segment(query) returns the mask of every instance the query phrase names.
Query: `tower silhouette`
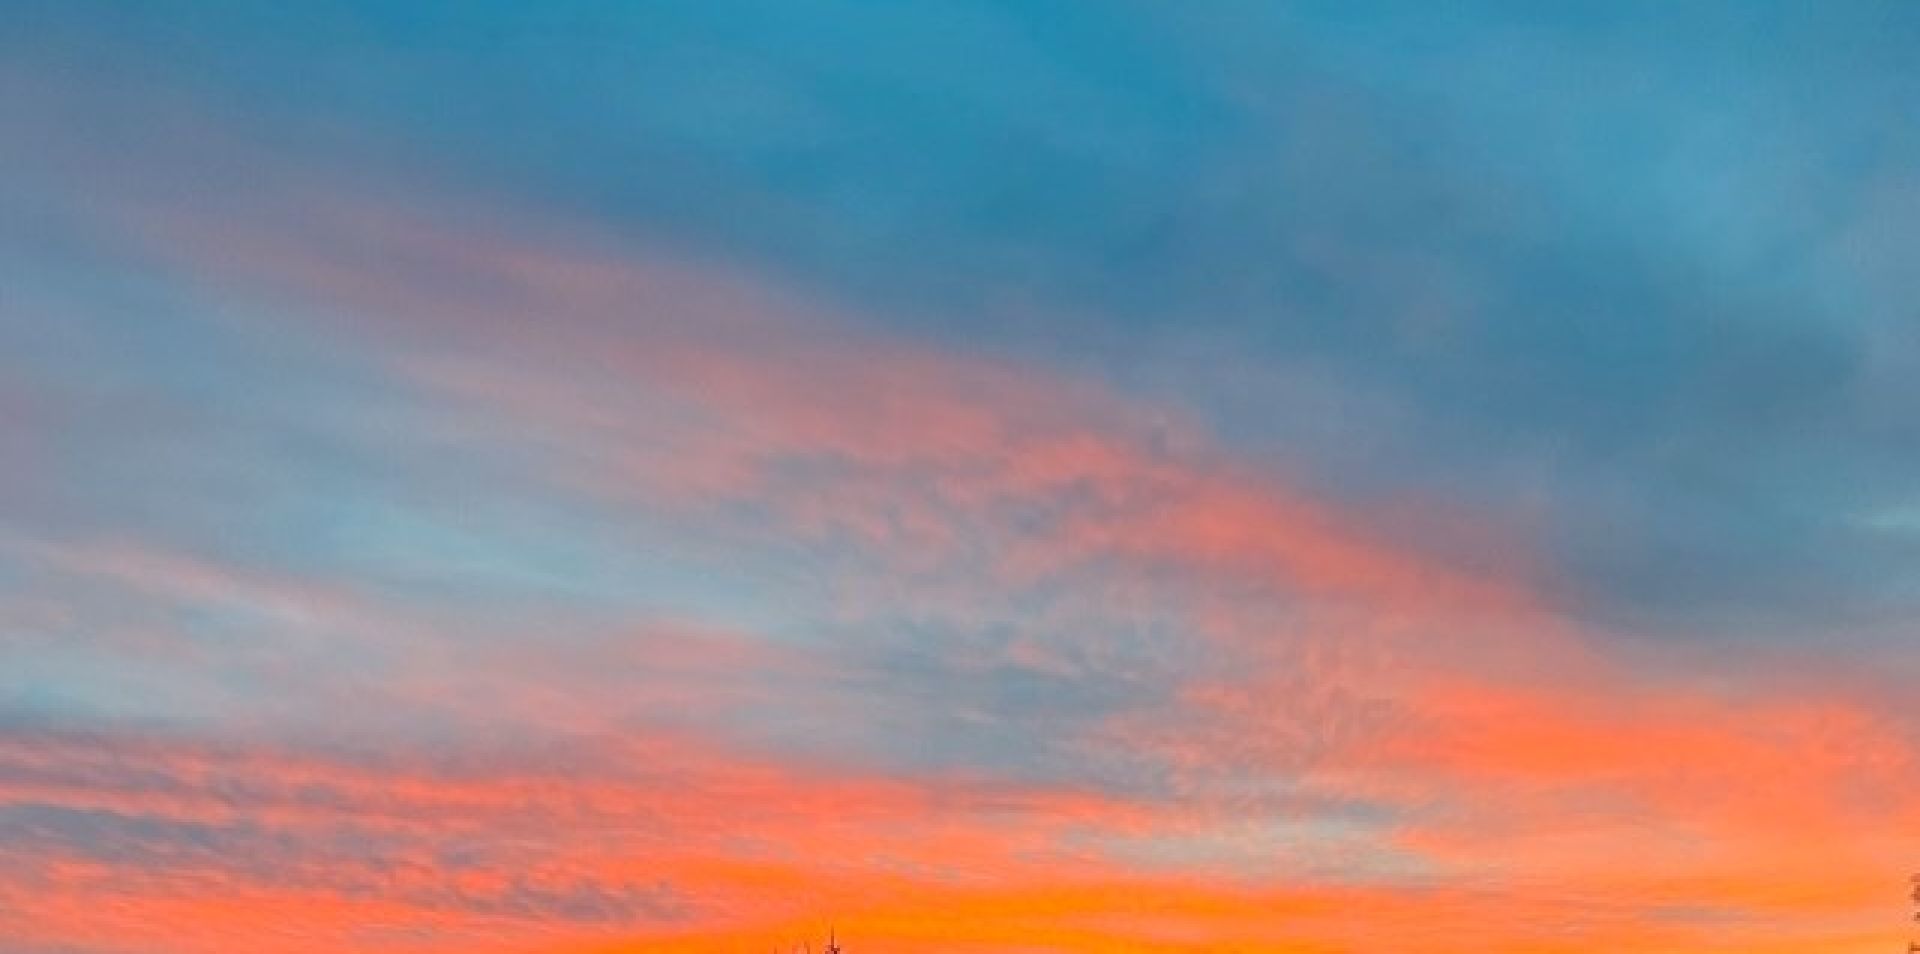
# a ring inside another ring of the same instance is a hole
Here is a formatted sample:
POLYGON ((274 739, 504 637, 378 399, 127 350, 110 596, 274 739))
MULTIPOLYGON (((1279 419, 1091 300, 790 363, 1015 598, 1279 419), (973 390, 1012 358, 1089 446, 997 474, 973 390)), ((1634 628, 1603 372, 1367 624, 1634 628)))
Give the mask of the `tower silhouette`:
MULTIPOLYGON (((1915 911, 1913 917, 1916 922, 1920 922, 1920 872, 1910 876, 1911 892, 1911 898, 1915 906, 1915 911)), ((1908 954, 1920 954, 1920 942, 1909 940, 1908 945, 1908 954)))

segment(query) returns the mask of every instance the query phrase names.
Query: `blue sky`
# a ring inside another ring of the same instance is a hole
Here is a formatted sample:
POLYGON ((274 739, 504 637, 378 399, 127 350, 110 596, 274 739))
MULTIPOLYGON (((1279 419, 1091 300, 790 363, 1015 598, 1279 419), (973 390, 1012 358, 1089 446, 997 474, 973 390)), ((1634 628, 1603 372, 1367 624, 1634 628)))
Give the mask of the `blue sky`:
MULTIPOLYGON (((1450 925, 1511 914, 1515 934, 1457 932, 1464 949, 1534 949, 1541 891, 1589 878, 1578 839, 1655 828, 1720 847, 1715 865, 1803 863, 1765 833, 1816 819, 1862 884, 1887 863, 1869 833, 1902 821, 1891 788, 1914 771, 1915 710, 1900 694, 1920 605, 1919 315, 1920 8, 1907 3, 1402 3, 728 2, 708 3, 7 3, 0 38, 0 419, 0 835, 17 834, 32 876, 0 881, 0 939, 51 949, 155 950, 139 927, 188 917, 160 884, 196 877, 254 891, 304 848, 353 863, 175 942, 182 952, 247 941, 281 904, 317 918, 310 936, 350 944, 371 917, 409 925, 380 944, 732 942, 797 930, 818 906, 855 907, 902 951, 933 942, 900 925, 976 911, 978 950, 1011 949, 1016 896, 1055 912, 1056 950, 1118 949, 1171 935, 1245 947, 1356 943, 1353 923, 1287 927, 1206 907, 1236 892, 1357 892, 1450 925), (672 859, 663 889, 588 850, 618 819, 509 797, 526 750, 569 752, 555 778, 708 831, 742 824, 769 778, 807 794, 754 852, 704 833, 628 846, 672 859), (460 854, 449 832, 368 823, 381 772, 416 782, 419 813, 475 811, 472 871, 551 874, 484 894, 443 867, 417 884, 397 856, 460 854), (814 847, 841 779, 876 816, 841 834, 868 857, 797 897, 725 868, 814 847), (1675 760, 1725 757, 1695 818, 1664 768, 1594 740, 1608 723, 1675 760), (1802 793, 1750 805, 1739 796, 1821 732, 1838 738, 1802 793), (183 843, 286 839, 253 867, 167 859, 183 843), (1095 899, 1164 889, 1169 921, 1133 928, 1095 899), (104 859, 109 880, 27 902, 74 859, 104 859), (961 891, 911 847, 963 832, 961 891), (152 762, 148 783, 85 767, 89 743, 152 762), (1494 901, 1420 907, 1416 885, 1492 886, 1494 901), (353 833, 347 848, 288 823, 287 799, 353 833), (736 786, 713 807, 673 802, 662 779, 736 786), (117 895, 131 914, 84 937, 71 914, 117 895), (518 827, 536 815, 560 834, 527 858, 518 827), (233 775, 241 797, 195 788, 204 765, 233 775), (266 784, 284 777, 328 788, 317 806, 266 784), (1198 877, 1212 901, 1172 891, 1159 877, 1198 877), (859 907, 880 884, 900 890, 900 909, 859 907), (220 820, 181 815, 193 797, 227 805, 220 820), (1476 813, 1485 802, 1527 819, 1519 831, 1476 813), (116 839, 152 850, 114 861, 116 839)), ((1604 864, 1620 905, 1589 937, 1674 951, 1716 949, 1657 915, 1656 901, 1805 921, 1808 950, 1868 949, 1865 908, 1770 910, 1739 891, 1673 899, 1604 864)), ((1658 884, 1722 883, 1653 847, 1658 884)))

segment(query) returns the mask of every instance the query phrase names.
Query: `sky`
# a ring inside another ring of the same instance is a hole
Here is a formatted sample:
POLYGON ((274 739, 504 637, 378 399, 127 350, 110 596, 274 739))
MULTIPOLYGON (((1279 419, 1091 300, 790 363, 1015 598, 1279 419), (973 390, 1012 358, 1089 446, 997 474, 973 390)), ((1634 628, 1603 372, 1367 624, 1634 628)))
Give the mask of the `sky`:
POLYGON ((585 954, 786 951, 835 931, 849 952, 1533 952, 1864 954, 1905 949, 1920 829, 1920 5, 1903 2, 1534 3, 729 0, 617 3, 0 0, 0 949, 10 954, 585 954))

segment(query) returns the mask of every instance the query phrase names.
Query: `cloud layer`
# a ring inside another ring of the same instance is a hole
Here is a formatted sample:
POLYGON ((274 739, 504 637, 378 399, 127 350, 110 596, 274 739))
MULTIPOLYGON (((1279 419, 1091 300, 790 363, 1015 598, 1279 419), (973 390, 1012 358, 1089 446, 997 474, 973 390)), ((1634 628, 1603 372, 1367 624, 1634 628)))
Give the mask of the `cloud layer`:
POLYGON ((216 4, 192 23, 77 4, 29 12, 0 83, 0 479, 0 942, 23 951, 733 951, 796 943, 834 924, 861 951, 1350 951, 1406 943, 1443 951, 1862 951, 1898 947, 1900 884, 1920 849, 1920 717, 1911 698, 1914 480, 1903 386, 1915 354, 1898 257, 1915 153, 1872 121, 1915 77, 1894 52, 1916 37, 1911 17, 1772 10, 1533 22, 1511 13, 1158 12, 948 4, 868 18, 832 4, 735 13, 332 9, 294 16, 216 4), (1854 49, 1826 95, 1806 83, 1854 49))

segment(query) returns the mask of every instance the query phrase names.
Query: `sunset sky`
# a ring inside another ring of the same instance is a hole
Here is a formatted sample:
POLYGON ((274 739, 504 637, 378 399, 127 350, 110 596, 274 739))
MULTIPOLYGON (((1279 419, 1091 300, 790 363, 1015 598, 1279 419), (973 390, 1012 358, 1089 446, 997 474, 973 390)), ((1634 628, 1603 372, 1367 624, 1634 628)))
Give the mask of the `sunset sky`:
POLYGON ((715 0, 613 3, 0 0, 0 952, 7 954, 764 954, 837 935, 850 954, 1200 952, 1897 954, 1915 934, 1907 874, 1920 869, 1920 5, 1902 0, 1575 3, 715 0))

